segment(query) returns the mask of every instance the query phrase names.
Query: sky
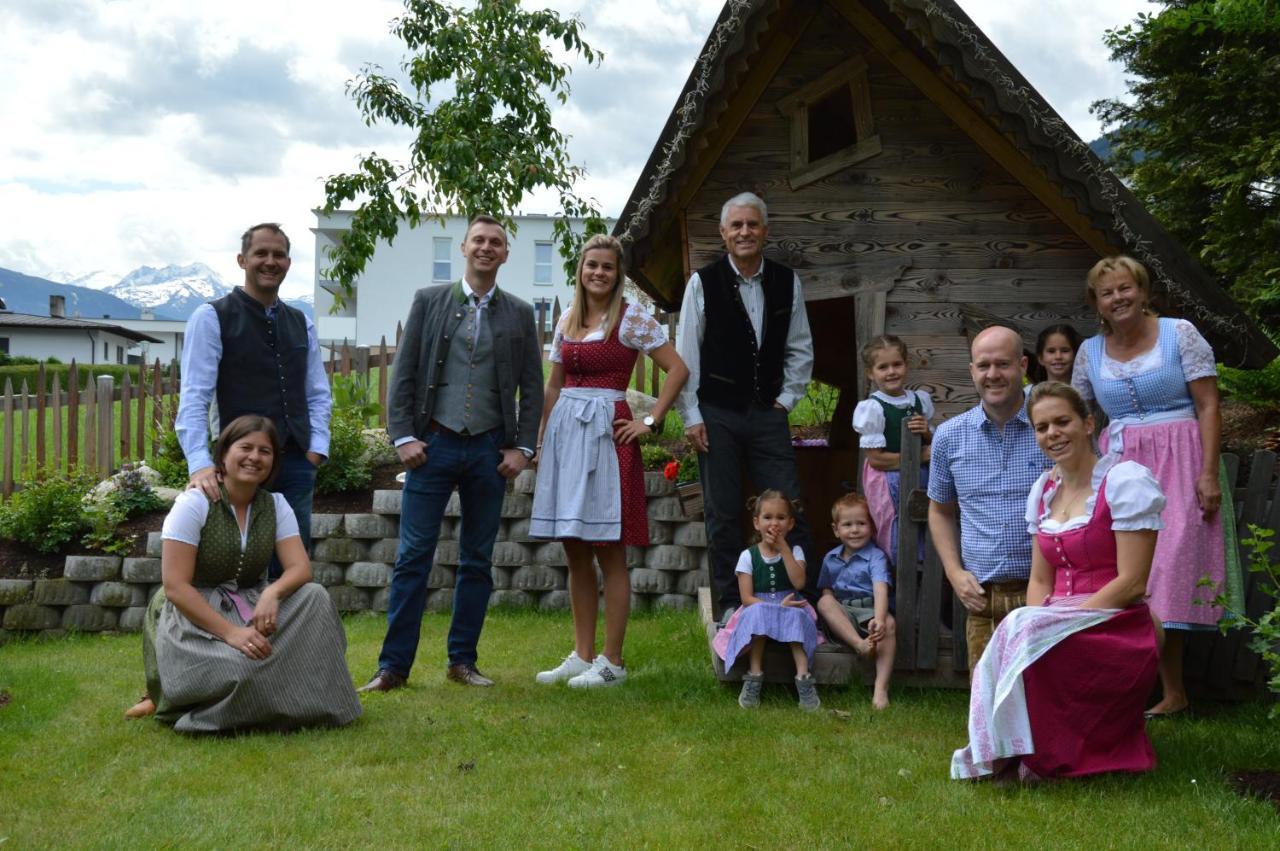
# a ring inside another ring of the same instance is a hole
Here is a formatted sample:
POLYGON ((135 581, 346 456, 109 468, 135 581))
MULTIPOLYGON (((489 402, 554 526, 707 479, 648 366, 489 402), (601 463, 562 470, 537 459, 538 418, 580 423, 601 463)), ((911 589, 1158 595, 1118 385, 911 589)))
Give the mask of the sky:
MULTIPOLYGON (((343 88, 367 61, 396 69, 404 52, 387 25, 404 7, 393 0, 6 0, 0 7, 0 217, 0 267, 61 280, 98 271, 120 276, 139 266, 204 262, 233 284, 242 278, 235 261, 239 234, 255 221, 280 221, 293 240, 293 266, 283 291, 289 298, 312 291, 315 268, 312 210, 323 203, 323 178, 352 169, 360 155, 373 150, 397 160, 406 148, 403 131, 365 126, 343 88)), ((589 172, 578 189, 613 217, 619 214, 723 3, 719 0, 543 0, 542 5, 583 17, 586 41, 605 53, 602 65, 575 67, 570 104, 556 111, 556 125, 571 137, 570 155, 589 172)), ((1101 128, 1087 109, 1093 100, 1125 94, 1123 70, 1109 60, 1102 33, 1154 8, 1147 0, 960 0, 963 9, 1084 140, 1095 139, 1101 128)), ((531 201, 521 213, 554 212, 531 201)))

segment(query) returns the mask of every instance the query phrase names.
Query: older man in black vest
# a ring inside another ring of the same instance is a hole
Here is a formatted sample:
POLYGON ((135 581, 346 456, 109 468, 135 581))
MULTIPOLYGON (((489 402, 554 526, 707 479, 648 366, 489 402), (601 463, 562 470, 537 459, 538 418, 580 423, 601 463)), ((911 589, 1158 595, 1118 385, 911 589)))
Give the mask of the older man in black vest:
MULTIPOLYGON (((804 394, 812 371, 813 349, 800 280, 791 269, 762 256, 768 232, 767 207, 762 199, 750 192, 732 197, 721 210, 720 232, 728 253, 691 275, 684 294, 675 346, 691 372, 680 399, 688 439, 699 455, 710 563, 718 616, 725 620, 741 602, 733 566, 745 545, 742 529, 745 500, 741 471, 744 461, 755 492, 774 487, 793 499, 801 497, 787 414, 804 394)), ((808 521, 801 511, 788 541, 809 553, 807 590, 812 591, 820 565, 813 556, 808 521)))
POLYGON ((461 505, 458 560, 448 638, 448 680, 467 686, 493 686, 476 668, 478 643, 492 587, 491 563, 507 481, 525 469, 533 455, 543 402, 542 361, 531 305, 496 287, 496 275, 508 256, 507 233, 500 223, 488 216, 477 216, 469 225, 462 249, 465 260, 464 278, 454 284, 422 289, 416 293, 397 352, 388 397, 388 431, 407 470, 401 508, 400 539, 389 597, 387 630, 375 675, 360 692, 388 691, 404 685, 416 656, 427 589, 445 507, 456 487, 461 505))
MULTIPOLYGON (((187 322, 182 360, 182 387, 175 421, 177 436, 189 466, 189 487, 198 487, 214 502, 220 498, 218 479, 209 450, 209 410, 215 398, 221 425, 247 413, 268 417, 274 422, 284 449, 271 488, 285 497, 297 518, 304 546, 310 548, 310 520, 316 468, 328 456, 331 394, 312 319, 279 299, 279 290, 290 267, 290 241, 278 224, 262 223, 249 228, 243 235, 237 262, 244 271, 244 283, 226 296, 197 308, 187 322)), ((274 579, 281 571, 274 558, 269 572, 274 579)))

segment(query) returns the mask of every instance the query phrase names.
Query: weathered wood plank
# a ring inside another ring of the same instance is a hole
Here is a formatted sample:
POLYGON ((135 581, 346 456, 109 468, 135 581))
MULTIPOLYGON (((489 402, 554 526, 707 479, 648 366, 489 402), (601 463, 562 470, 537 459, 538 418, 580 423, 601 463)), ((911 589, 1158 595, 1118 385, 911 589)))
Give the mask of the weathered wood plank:
POLYGON ((13 387, 11 379, 6 376, 5 381, 2 407, 5 425, 3 439, 3 479, 0 483, 0 492, 6 499, 13 493, 14 479, 14 435, 15 431, 13 387))
POLYGON ((378 402, 380 407, 379 424, 385 428, 387 424, 387 408, 388 382, 390 370, 390 363, 388 356, 386 336, 382 335, 380 339, 379 352, 379 360, 380 366, 378 381, 378 402))
POLYGON ((55 471, 62 471, 62 410, 63 396, 60 385, 60 373, 54 373, 52 383, 51 415, 52 419, 52 466, 55 471))
MULTIPOLYGON (((901 335, 961 335, 966 332, 962 304, 943 302, 889 303, 886 312, 886 333, 901 335)), ((1097 325, 1096 313, 1087 304, 1055 303, 1008 304, 1009 309, 997 311, 1000 316, 1034 338, 1044 327, 1061 322, 1071 323, 1086 337, 1095 333, 1097 325)))
POLYGON ((897 543, 898 559, 895 577, 898 627, 895 669, 910 669, 916 666, 917 633, 920 628, 921 619, 936 618, 936 613, 920 608, 917 598, 917 525, 911 521, 907 508, 909 496, 919 485, 922 448, 920 438, 909 430, 904 419, 901 428, 901 448, 899 478, 900 493, 897 509, 899 522, 897 543))
POLYGON ((45 364, 42 362, 37 365, 36 394, 36 437, 35 441, 36 457, 36 470, 43 470, 46 465, 46 440, 45 436, 47 396, 45 392, 46 382, 45 364))
MULTIPOLYGON (((938 658, 942 594, 944 581, 942 564, 930 536, 926 534, 920 592, 918 645, 916 668, 932 671, 937 668, 938 658)), ((919 529, 913 521, 912 526, 919 529)))
POLYGON ((136 390, 136 441, 137 457, 142 459, 147 457, 146 444, 146 425, 147 421, 146 408, 146 364, 141 362, 139 370, 139 378, 136 390))
POLYGON ((84 397, 84 470, 89 471, 95 471, 97 467, 98 444, 97 423, 97 387, 91 375, 85 386, 84 397))
POLYGON ((78 367, 74 358, 68 371, 68 395, 67 470, 73 470, 77 467, 79 458, 79 390, 78 367))
POLYGON ((131 446, 130 442, 132 437, 131 420, 132 412, 130 403, 132 395, 130 373, 126 370, 120 390, 121 402, 120 455, 122 463, 131 460, 131 446))
MULTIPOLYGON (((858 354, 874 337, 884 333, 886 318, 886 296, 884 292, 869 292, 855 296, 854 348, 849 355, 854 362, 858 362, 858 354)), ((856 383, 859 398, 866 398, 869 392, 868 381, 864 370, 857 370, 856 383)))
POLYGON ((104 479, 112 473, 114 462, 113 454, 114 448, 113 386, 114 380, 112 375, 97 376, 98 419, 97 446, 98 473, 104 479))

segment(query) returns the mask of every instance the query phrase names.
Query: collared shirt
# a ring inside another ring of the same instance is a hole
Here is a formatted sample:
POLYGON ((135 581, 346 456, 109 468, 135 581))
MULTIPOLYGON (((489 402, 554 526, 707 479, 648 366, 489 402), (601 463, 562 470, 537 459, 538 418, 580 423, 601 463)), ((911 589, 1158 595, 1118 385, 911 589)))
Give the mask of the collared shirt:
POLYGON ((928 497, 936 503, 959 503, 961 563, 980 582, 1023 580, 1029 578, 1032 540, 1026 532, 1025 511, 1027 495, 1043 471, 1052 466, 1036 444, 1034 431, 1024 407, 1001 428, 992 423, 980 405, 943 423, 937 430, 932 443, 928 497))
POLYGON ((874 596, 874 583, 881 582, 892 586, 892 577, 885 554, 874 542, 870 541, 844 558, 844 545, 838 545, 824 556, 817 586, 819 590, 830 588, 840 601, 874 596))
MULTIPOLYGON (((703 287, 699 274, 695 272, 689 280, 684 294, 676 337, 676 349, 689 370, 689 376, 679 398, 679 405, 686 428, 703 423, 697 396, 702 345, 706 329, 703 287)), ((790 411, 804 394, 811 376, 814 357, 812 340, 799 275, 794 275, 793 302, 784 352, 783 385, 776 401, 790 411)), ((730 256, 729 262, 737 280, 740 294, 758 342, 762 339, 764 315, 763 259, 756 274, 749 278, 743 278, 730 256)))
MULTIPOLYGON (((187 322, 181 365, 182 381, 178 411, 175 418, 175 430, 188 464, 189 474, 214 465, 208 448, 210 407, 215 395, 219 366, 222 355, 221 329, 216 310, 207 302, 196 309, 187 322)), ((310 434, 308 451, 327 457, 330 443, 329 423, 332 401, 329 379, 325 372, 313 321, 307 317, 306 324, 308 345, 305 388, 310 434)), ((268 317, 274 320, 278 303, 265 310, 268 317)))

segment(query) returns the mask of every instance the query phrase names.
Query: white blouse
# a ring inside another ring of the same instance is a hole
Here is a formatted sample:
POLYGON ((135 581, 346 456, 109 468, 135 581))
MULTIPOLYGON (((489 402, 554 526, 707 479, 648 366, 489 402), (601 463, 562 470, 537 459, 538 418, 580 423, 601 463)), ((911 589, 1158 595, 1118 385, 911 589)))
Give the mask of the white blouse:
MULTIPOLYGON (((175 540, 195 546, 199 546, 211 503, 201 490, 194 488, 182 492, 176 499, 173 507, 165 518, 162 528, 162 539, 175 540)), ((295 513, 280 493, 272 493, 276 516, 276 542, 301 535, 295 513)), ((241 551, 245 551, 252 506, 247 508, 245 525, 241 532, 241 551)))
POLYGON ((1049 518, 1052 502, 1059 491, 1053 490, 1041 513, 1040 508, 1041 496, 1054 471, 1050 470, 1041 475, 1031 490, 1026 503, 1026 519, 1028 533, 1061 533, 1084 526, 1091 518, 1096 501, 1098 485, 1106 477, 1106 495, 1112 516, 1112 530, 1117 531, 1159 530, 1165 527, 1160 516, 1166 501, 1159 484, 1148 468, 1134 461, 1119 461, 1119 455, 1107 455, 1098 461, 1093 472, 1091 482, 1093 492, 1086 501, 1083 513, 1060 523, 1049 518))
MULTIPOLYGON (((1175 330, 1182 368, 1187 382, 1206 377, 1216 377, 1216 364, 1212 348, 1191 322, 1181 319, 1176 321, 1175 330)), ((1107 380, 1118 380, 1132 378, 1155 370, 1161 366, 1160 344, 1158 339, 1151 349, 1126 361, 1117 361, 1107 355, 1104 342, 1102 362, 1099 367, 1100 377, 1107 380)), ((1094 395, 1089 376, 1089 363, 1086 349, 1082 344, 1075 358, 1071 382, 1086 400, 1094 399, 1094 395)))
POLYGON ((926 390, 907 390, 902 396, 890 396, 878 390, 872 392, 871 396, 857 405, 854 412, 852 422, 854 429, 860 436, 859 447, 865 449, 880 449, 886 447, 884 410, 875 399, 879 399, 900 409, 910 408, 918 398, 926 420, 932 425, 935 414, 935 407, 931 396, 926 390))
MULTIPOLYGON (((659 322, 640 305, 628 301, 620 321, 619 340, 625 347, 647 354, 668 342, 666 330, 659 322)), ((564 331, 573 304, 563 313, 554 334, 549 358, 550 362, 561 363, 561 348, 564 341, 564 331)), ((599 328, 588 333, 580 342, 597 342, 605 339, 605 331, 599 328)))
MULTIPOLYGON (((750 549, 742 551, 735 567, 735 573, 750 574, 754 571, 750 549)), ((805 561, 805 556, 803 550, 798 546, 793 546, 792 554, 796 561, 803 564, 805 561)), ((774 564, 783 558, 780 552, 779 554, 771 558, 761 555, 762 560, 767 564, 774 564)))

